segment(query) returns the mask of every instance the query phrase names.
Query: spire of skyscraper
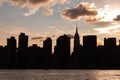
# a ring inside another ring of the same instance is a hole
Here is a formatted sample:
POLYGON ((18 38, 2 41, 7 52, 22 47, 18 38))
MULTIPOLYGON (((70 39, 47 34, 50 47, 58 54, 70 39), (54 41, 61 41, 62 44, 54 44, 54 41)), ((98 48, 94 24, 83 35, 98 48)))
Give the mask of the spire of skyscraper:
POLYGON ((77 24, 76 25, 76 30, 74 38, 74 47, 77 46, 81 45, 80 44, 79 36, 77 24))
POLYGON ((78 34, 78 28, 76 23, 76 34, 78 34))

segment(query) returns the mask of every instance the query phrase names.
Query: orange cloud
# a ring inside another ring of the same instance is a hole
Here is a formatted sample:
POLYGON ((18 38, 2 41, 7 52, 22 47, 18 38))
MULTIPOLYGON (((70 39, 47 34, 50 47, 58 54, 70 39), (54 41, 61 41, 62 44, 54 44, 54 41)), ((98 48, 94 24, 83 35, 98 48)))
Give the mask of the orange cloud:
MULTIPOLYGON (((38 40, 43 41, 49 36, 40 36, 38 37, 33 37, 30 39, 34 40, 38 40)), ((56 35, 53 35, 49 37, 53 38, 56 37, 54 36, 56 35)))
POLYGON ((47 8, 49 9, 45 9, 43 13, 44 14, 49 16, 53 14, 53 9, 47 8))
MULTIPOLYGON (((22 15, 29 16, 36 13, 41 7, 44 7, 53 6, 58 3, 62 4, 68 1, 66 0, 10 0, 10 3, 13 5, 22 6, 20 7, 25 8, 26 7, 30 10, 22 15)), ((52 10, 50 10, 46 12, 49 12, 50 15, 52 12, 52 10)))

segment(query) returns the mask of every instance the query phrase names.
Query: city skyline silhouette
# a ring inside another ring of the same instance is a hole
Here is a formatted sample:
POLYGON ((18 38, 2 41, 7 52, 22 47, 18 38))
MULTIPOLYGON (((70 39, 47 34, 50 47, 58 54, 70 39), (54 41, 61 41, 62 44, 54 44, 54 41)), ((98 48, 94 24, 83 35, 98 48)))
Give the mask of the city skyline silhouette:
POLYGON ((7 45, 5 46, 0 46, 0 68, 3 69, 120 69, 120 45, 116 45, 116 38, 104 38, 104 45, 97 45, 97 36, 95 35, 87 35, 83 36, 83 45, 81 45, 80 40, 81 37, 79 35, 77 26, 76 25, 76 30, 74 36, 74 43, 73 52, 70 52, 71 45, 70 38, 71 37, 65 34, 58 37, 56 41, 56 45, 54 47, 54 52, 52 52, 52 40, 50 37, 46 38, 43 42, 43 47, 36 46, 38 45, 36 44, 31 45, 33 46, 28 46, 28 42, 29 36, 28 36, 24 33, 20 33, 18 41, 18 47, 16 46, 17 44, 15 37, 13 37, 7 38, 7 45))

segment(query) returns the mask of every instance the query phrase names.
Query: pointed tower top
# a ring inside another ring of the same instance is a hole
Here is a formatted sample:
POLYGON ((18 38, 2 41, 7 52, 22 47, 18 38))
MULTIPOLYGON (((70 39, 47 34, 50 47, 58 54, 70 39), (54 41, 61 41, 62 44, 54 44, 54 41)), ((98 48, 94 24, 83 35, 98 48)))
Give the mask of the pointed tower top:
POLYGON ((76 22, 76 33, 78 33, 78 29, 77 24, 76 22))
POLYGON ((76 50, 79 51, 77 50, 80 45, 80 39, 79 38, 78 27, 76 23, 76 31, 74 37, 74 50, 76 53, 76 50))

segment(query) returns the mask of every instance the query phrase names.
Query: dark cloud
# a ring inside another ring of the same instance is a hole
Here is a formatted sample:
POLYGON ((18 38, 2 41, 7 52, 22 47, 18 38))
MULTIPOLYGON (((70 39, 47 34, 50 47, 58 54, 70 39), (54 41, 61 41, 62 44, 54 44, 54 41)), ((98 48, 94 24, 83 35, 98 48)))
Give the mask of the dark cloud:
POLYGON ((68 34, 66 35, 72 39, 74 38, 74 35, 70 34, 68 34))
POLYGON ((41 36, 42 37, 35 37, 31 38, 32 40, 43 39, 45 38, 41 36))
POLYGON ((114 21, 120 21, 120 15, 117 15, 115 19, 114 17, 114 21))
MULTIPOLYGON (((34 40, 38 40, 42 41, 46 39, 48 37, 46 36, 40 36, 38 37, 33 37, 30 39, 34 40)), ((56 35, 53 35, 49 37, 53 38, 56 37, 54 36, 56 35)))
MULTIPOLYGON (((79 20, 81 18, 85 18, 94 17, 98 14, 97 9, 97 8, 92 2, 92 4, 85 2, 83 2, 79 4, 80 5, 75 8, 66 10, 64 12, 63 11, 61 15, 62 17, 71 21, 74 20, 79 20)), ((88 22, 90 20, 89 18, 88 22)))
POLYGON ((28 0, 33 4, 45 3, 49 2, 51 0, 28 0))
POLYGON ((92 16, 94 17, 88 17, 86 20, 86 21, 92 23, 90 22, 95 22, 99 21, 103 19, 103 17, 96 17, 92 16))

